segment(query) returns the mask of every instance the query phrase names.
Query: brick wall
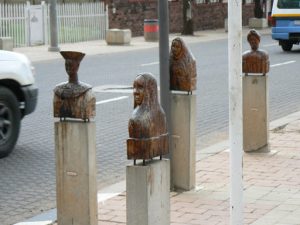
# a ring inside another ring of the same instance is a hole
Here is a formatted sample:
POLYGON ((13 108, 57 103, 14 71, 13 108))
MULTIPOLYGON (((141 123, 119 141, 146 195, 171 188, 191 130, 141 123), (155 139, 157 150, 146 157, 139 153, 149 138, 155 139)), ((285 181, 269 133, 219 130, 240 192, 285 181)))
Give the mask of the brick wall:
MULTIPOLYGON (((109 8, 109 28, 131 29, 133 36, 139 36, 143 35, 143 23, 144 19, 158 19, 157 1, 149 0, 111 0, 108 2, 109 8), (113 13, 113 8, 115 8, 115 13, 113 13)), ((224 28, 224 20, 227 16, 227 3, 201 4, 197 4, 193 3, 193 22, 195 31, 200 30, 220 28, 224 28)), ((182 22, 183 18, 182 5, 182 0, 169 2, 169 14, 170 24, 169 28, 171 33, 181 32, 183 24, 182 22)), ((254 4, 245 4, 242 11, 243 15, 243 25, 247 25, 249 18, 254 16, 253 10, 254 4)))

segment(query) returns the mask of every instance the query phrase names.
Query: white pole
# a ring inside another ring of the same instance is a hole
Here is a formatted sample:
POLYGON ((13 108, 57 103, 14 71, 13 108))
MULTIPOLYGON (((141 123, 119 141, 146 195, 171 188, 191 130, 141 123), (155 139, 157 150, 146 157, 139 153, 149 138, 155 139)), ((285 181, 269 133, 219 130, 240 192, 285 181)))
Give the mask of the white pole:
POLYGON ((243 129, 243 125, 242 121, 243 117, 242 112, 242 39, 242 1, 238 0, 228 0, 228 39, 229 73, 229 125, 230 147, 230 225, 243 225, 243 129))

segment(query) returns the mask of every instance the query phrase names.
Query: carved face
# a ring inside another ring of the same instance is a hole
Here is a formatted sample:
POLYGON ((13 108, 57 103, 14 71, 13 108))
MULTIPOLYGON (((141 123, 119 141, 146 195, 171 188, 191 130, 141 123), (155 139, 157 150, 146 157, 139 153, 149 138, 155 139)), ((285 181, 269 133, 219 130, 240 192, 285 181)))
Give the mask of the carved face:
POLYGON ((260 41, 258 37, 256 35, 252 35, 248 37, 248 41, 250 45, 252 50, 255 51, 258 49, 260 41))
POLYGON ((77 74, 79 67, 79 62, 78 62, 74 60, 67 59, 65 62, 65 65, 66 71, 70 77, 71 76, 77 74))
POLYGON ((180 57, 182 50, 182 45, 180 41, 175 39, 175 41, 174 39, 171 46, 171 50, 175 59, 178 59, 180 57))
POLYGON ((144 91, 145 93, 144 86, 144 81, 142 77, 140 77, 142 76, 138 77, 138 79, 136 79, 133 85, 133 92, 135 105, 137 106, 142 104, 144 97, 144 91))

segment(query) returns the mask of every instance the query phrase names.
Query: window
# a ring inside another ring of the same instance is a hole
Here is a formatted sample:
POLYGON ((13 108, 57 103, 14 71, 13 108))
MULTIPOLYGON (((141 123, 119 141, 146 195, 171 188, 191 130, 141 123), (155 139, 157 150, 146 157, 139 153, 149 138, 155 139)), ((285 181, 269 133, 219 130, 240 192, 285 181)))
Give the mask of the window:
POLYGON ((300 9, 300 0, 278 0, 277 7, 283 9, 300 9))

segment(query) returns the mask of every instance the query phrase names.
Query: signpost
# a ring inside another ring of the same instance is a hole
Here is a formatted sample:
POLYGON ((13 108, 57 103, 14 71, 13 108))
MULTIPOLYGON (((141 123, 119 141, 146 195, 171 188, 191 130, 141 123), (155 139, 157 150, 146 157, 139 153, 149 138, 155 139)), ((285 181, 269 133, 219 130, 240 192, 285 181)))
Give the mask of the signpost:
POLYGON ((230 147, 230 225, 243 225, 243 127, 242 120, 243 122, 242 109, 242 37, 242 1, 232 0, 228 0, 228 41, 229 75, 229 125, 230 147))

